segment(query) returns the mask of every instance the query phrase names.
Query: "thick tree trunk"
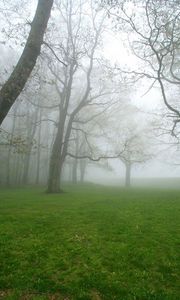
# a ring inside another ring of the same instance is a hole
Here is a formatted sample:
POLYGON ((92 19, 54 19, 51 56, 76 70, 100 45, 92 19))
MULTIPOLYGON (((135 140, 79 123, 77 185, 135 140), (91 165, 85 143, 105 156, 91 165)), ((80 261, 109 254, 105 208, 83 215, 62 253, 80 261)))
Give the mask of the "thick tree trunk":
POLYGON ((35 15, 33 20, 31 24, 31 28, 25 47, 21 56, 17 64, 12 73, 7 81, 3 86, 0 92, 0 124, 2 123, 8 112, 15 101, 23 89, 36 63, 37 58, 40 54, 41 46, 43 42, 43 38, 47 25, 49 19, 52 6, 54 0, 39 0, 35 15))
POLYGON ((59 123, 59 127, 58 130, 52 149, 51 158, 50 156, 49 172, 48 185, 47 192, 50 193, 58 193, 62 192, 61 187, 60 189, 61 177, 62 169, 64 161, 64 160, 61 153, 62 149, 62 140, 63 128, 63 124, 59 123))
POLYGON ((129 163, 127 163, 125 164, 126 168, 126 172, 125 185, 126 187, 130 187, 131 185, 131 164, 129 163))
POLYGON ((50 193, 61 193, 62 191, 60 186, 61 182, 61 176, 63 164, 63 162, 61 162, 61 158, 59 157, 54 153, 52 154, 50 161, 50 168, 49 172, 48 187, 47 192, 50 193))

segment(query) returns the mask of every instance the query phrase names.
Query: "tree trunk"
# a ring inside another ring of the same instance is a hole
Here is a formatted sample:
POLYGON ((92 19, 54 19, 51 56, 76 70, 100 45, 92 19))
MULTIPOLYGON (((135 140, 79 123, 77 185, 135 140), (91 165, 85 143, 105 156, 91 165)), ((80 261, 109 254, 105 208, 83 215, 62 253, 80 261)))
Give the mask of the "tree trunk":
POLYGON ((70 160, 68 170, 68 181, 71 182, 72 178, 72 163, 70 160))
POLYGON ((63 162, 61 162, 61 159, 57 153, 53 153, 50 160, 50 168, 49 172, 48 187, 47 192, 50 193, 61 193, 62 191, 60 186, 61 182, 61 176, 63 164, 63 162))
POLYGON ((54 0, 39 0, 35 15, 33 20, 31 24, 31 28, 25 47, 21 56, 17 64, 12 73, 7 81, 3 86, 0 92, 0 124, 1 124, 15 101, 23 89, 36 63, 37 58, 40 54, 41 46, 43 42, 43 38, 47 25, 49 19, 52 6, 54 0))
POLYGON ((22 155, 18 154, 17 155, 15 169, 15 176, 14 181, 16 186, 20 186, 22 183, 22 170, 23 172, 22 165, 22 161, 23 159, 22 155))
POLYGON ((36 180, 35 181, 36 185, 39 185, 40 171, 40 158, 41 160, 40 153, 40 146, 38 146, 37 155, 37 163, 36 176, 36 180))
POLYGON ((86 167, 87 163, 87 161, 82 159, 81 161, 80 159, 80 166, 79 164, 80 168, 80 182, 83 183, 84 182, 85 172, 86 167))
POLYGON ((40 122, 38 130, 38 134, 37 149, 37 162, 36 177, 36 181, 35 181, 38 186, 39 182, 40 172, 40 167, 41 151, 41 124, 42 114, 42 110, 40 110, 40 114, 39 119, 40 122))
POLYGON ((60 122, 59 125, 58 131, 53 144, 52 151, 50 159, 49 170, 48 188, 47 191, 49 193, 58 193, 62 192, 61 187, 60 189, 61 177, 62 169, 64 161, 64 160, 61 153, 62 149, 62 143, 63 125, 62 127, 60 122))
POLYGON ((23 184, 27 184, 28 182, 28 177, 30 162, 31 154, 33 146, 33 142, 36 131, 36 123, 38 118, 39 108, 39 106, 37 110, 36 108, 34 115, 30 115, 28 111, 27 114, 27 126, 28 130, 27 135, 28 144, 27 145, 27 153, 25 153, 24 167, 23 178, 23 184))
MULTIPOLYGON (((75 185, 76 184, 78 180, 77 176, 78 178, 78 160, 76 158, 73 160, 72 173, 72 181, 75 185)), ((78 155, 79 147, 79 138, 78 131, 76 131, 75 147, 75 151, 76 155, 78 155)))
POLYGON ((79 161, 75 158, 73 162, 72 171, 72 181, 75 185, 76 184, 78 180, 77 177, 78 162, 79 161))
MULTIPOLYGON (((7 186, 10 186, 11 180, 10 181, 11 162, 12 150, 12 146, 11 144, 8 148, 7 166, 7 170, 6 183, 7 186)), ((19 105, 15 106, 14 111, 12 123, 11 136, 12 141, 14 137, 15 128, 16 120, 16 115, 18 107, 18 106, 19 105)))
POLYGON ((125 184, 126 187, 130 187, 131 183, 131 164, 127 162, 125 165, 126 169, 126 173, 125 184))
POLYGON ((29 150, 28 153, 25 154, 24 167, 22 182, 23 184, 27 184, 28 182, 29 167, 30 163, 31 150, 29 150))
POLYGON ((7 165, 7 169, 6 180, 6 184, 8 188, 10 185, 10 172, 11 158, 11 146, 9 146, 8 149, 7 165))

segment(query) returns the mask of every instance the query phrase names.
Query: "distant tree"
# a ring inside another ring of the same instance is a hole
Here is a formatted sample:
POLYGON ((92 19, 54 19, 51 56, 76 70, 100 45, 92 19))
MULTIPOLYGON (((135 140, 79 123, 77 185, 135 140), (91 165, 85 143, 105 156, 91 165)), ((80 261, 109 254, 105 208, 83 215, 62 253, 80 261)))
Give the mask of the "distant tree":
POLYGON ((152 145, 154 141, 153 124, 143 117, 145 116, 137 108, 131 104, 123 106, 122 111, 116 112, 114 114, 110 120, 113 124, 113 132, 111 129, 108 133, 106 137, 111 149, 115 156, 119 153, 118 157, 125 166, 125 186, 130 188, 131 182, 131 174, 132 168, 136 165, 142 164, 146 162, 155 156, 155 151, 152 145))
POLYGON ((143 134, 139 132, 138 134, 134 134, 133 132, 129 132, 129 137, 127 133, 127 135, 124 140, 123 143, 124 150, 120 157, 120 159, 123 163, 125 167, 126 171, 125 178, 125 185, 126 187, 130 187, 131 183, 131 176, 132 166, 142 164, 152 158, 152 154, 148 153, 149 148, 148 150, 147 144, 143 139, 143 134))

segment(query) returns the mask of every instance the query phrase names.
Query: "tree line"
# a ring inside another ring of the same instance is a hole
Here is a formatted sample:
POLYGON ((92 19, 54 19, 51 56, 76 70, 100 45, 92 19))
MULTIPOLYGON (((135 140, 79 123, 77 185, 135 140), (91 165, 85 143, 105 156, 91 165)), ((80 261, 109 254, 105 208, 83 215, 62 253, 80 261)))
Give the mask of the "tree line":
MULTIPOLYGON (((154 87, 158 86, 166 109, 165 116, 169 123, 165 121, 165 127, 177 144, 178 138, 179 109, 175 94, 178 90, 179 80, 178 68, 179 58, 179 4, 172 1, 117 1, 113 2, 73 1, 43 1, 39 0, 34 18, 29 24, 30 30, 23 50, 19 60, 9 77, 5 79, 0 92, 1 154, 5 164, 2 170, 6 169, 2 180, 9 184, 13 177, 13 182, 25 184, 36 174, 34 182, 38 184, 42 181, 47 183, 47 192, 61 192, 62 174, 76 182, 78 177, 83 181, 86 168, 89 162, 94 163, 100 162, 100 167, 107 168, 105 160, 119 158, 126 167, 126 184, 130 185, 130 172, 133 164, 143 163, 152 158, 155 154, 151 141, 153 122, 148 121, 139 125, 139 118, 141 114, 133 104, 133 87, 147 79, 150 83, 148 91, 154 87), (136 69, 114 66, 103 55, 103 39, 109 25, 115 27, 115 31, 126 33, 129 37, 127 46, 140 62, 136 69), (172 99, 170 94, 171 86, 174 92, 172 99), (123 117, 119 117, 123 110, 123 117)), ((162 130, 161 125, 164 121, 162 114, 158 120, 158 133, 162 130)))

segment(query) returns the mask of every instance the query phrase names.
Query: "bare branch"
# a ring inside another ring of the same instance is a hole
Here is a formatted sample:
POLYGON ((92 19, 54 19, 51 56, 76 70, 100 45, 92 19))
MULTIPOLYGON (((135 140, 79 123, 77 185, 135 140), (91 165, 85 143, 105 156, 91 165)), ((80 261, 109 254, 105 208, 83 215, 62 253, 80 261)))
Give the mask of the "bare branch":
POLYGON ((58 61, 66 67, 68 66, 68 65, 58 58, 58 57, 53 49, 48 43, 44 41, 43 44, 49 48, 58 61))

